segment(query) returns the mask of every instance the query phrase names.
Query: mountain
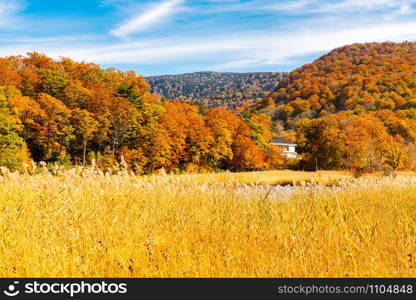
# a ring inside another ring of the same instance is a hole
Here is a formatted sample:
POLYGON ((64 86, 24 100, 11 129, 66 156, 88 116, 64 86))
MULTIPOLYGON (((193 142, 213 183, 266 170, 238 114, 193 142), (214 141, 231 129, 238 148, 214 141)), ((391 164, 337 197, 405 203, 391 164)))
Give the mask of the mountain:
POLYGON ((169 99, 174 99, 195 104, 201 104, 210 107, 222 107, 232 109, 239 107, 243 107, 260 100, 272 91, 286 75, 285 73, 269 72, 243 73, 200 72, 184 74, 146 77, 146 79, 151 86, 152 92, 169 99))
POLYGON ((416 43, 408 42, 399 43, 385 42, 348 45, 334 50, 318 59, 291 72, 269 96, 253 105, 248 109, 272 115, 274 123, 273 128, 282 134, 290 132, 297 139, 298 151, 303 157, 302 163, 304 168, 380 170, 384 168, 393 169, 403 168, 416 169, 416 43))
POLYGON ((275 91, 267 98, 254 105, 257 109, 273 115, 275 119, 287 122, 305 117, 314 118, 342 111, 364 112, 386 110, 395 112, 412 108, 416 108, 416 43, 408 42, 398 43, 386 42, 379 43, 353 44, 336 49, 318 59, 312 63, 303 66, 291 72, 289 76, 279 83, 275 91))

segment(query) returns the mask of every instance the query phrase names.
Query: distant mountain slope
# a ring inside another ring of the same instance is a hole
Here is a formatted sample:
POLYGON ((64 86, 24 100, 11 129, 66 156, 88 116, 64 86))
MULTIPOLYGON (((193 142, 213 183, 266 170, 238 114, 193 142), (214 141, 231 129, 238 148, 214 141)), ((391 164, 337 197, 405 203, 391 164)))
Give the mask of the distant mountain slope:
POLYGON ((292 133, 296 137, 297 151, 302 157, 302 165, 305 169, 314 170, 318 168, 331 169, 377 170, 416 169, 416 43, 407 42, 399 43, 385 42, 348 45, 334 50, 318 59, 291 72, 268 97, 247 109, 270 114, 273 118, 273 128, 281 135, 292 133))
POLYGON ((279 83, 286 75, 285 73, 269 72, 245 73, 198 72, 185 74, 147 77, 146 79, 152 88, 152 92, 169 99, 175 99, 191 103, 204 104, 209 107, 225 107, 231 109, 238 107, 245 106, 265 97, 269 93, 274 90, 279 83))
POLYGON ((342 111, 351 111, 355 112, 389 110, 394 112, 407 109, 416 108, 416 43, 409 42, 399 43, 378 43, 355 44, 339 48, 334 50, 310 64, 305 65, 291 72, 285 80, 281 81, 277 89, 269 98, 257 103, 256 108, 262 111, 272 114, 275 118, 286 122, 306 117, 313 118, 342 111))

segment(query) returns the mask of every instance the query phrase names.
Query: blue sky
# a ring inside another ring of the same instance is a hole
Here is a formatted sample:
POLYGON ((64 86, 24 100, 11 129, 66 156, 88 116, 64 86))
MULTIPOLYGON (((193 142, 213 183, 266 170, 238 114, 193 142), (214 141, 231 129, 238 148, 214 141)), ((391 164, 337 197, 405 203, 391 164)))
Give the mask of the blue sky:
POLYGON ((416 0, 222 0, 191 1, 187 0, 76 0, 69 1, 43 0, 0 0, 0 56, 23 54, 32 51, 37 51, 56 58, 63 56, 77 60, 97 63, 105 67, 115 67, 125 70, 133 70, 145 75, 172 74, 197 71, 288 71, 309 62, 336 47, 356 42, 416 40, 416 0))

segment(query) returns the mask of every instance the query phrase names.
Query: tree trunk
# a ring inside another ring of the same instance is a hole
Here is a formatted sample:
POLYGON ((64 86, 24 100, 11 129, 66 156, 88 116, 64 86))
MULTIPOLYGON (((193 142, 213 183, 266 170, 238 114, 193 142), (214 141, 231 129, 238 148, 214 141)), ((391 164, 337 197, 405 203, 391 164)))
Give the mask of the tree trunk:
POLYGON ((86 140, 84 140, 83 143, 83 164, 85 167, 86 163, 86 157, 87 145, 88 141, 86 140))

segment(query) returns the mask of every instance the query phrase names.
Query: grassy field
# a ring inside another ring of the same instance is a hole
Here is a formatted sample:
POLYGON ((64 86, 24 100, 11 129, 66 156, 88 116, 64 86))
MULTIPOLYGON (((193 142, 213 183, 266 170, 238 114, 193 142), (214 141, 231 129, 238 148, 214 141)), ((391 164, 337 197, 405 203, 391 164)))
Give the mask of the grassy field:
POLYGON ((377 175, 367 175, 357 178, 346 172, 325 172, 311 173, 284 171, 233 174, 229 173, 197 175, 161 175, 137 177, 121 170, 118 174, 112 175, 89 169, 56 170, 53 174, 43 171, 36 175, 20 175, 3 169, 0 179, 0 277, 328 277, 341 277, 416 276, 416 178, 413 173, 405 173, 392 177, 377 175))

